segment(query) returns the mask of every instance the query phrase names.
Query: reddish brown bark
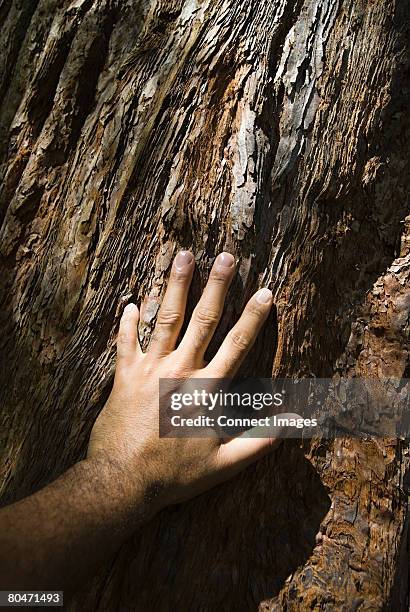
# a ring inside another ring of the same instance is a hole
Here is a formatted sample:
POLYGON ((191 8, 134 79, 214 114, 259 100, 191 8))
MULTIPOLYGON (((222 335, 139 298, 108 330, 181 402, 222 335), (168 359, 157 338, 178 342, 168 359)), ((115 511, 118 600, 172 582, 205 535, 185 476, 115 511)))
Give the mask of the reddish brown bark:
MULTIPOLYGON (((181 246, 193 249, 198 265, 190 304, 197 298, 215 254, 224 247, 237 255, 240 266, 218 337, 233 323, 250 293, 262 282, 271 284, 278 312, 257 347, 247 371, 258 375, 311 376, 353 375, 407 376, 409 347, 409 118, 408 114, 410 5, 404 0, 223 0, 126 0, 4 0, 0 2, 1 264, 2 361, 0 379, 4 457, 1 483, 4 504, 46 484, 84 454, 91 426, 109 391, 114 357, 113 343, 123 302, 149 295, 142 332, 148 340, 173 253, 181 246)), ((166 510, 132 539, 76 601, 78 609, 165 610, 358 610, 407 609, 407 497, 405 487, 408 445, 398 440, 338 441, 286 442, 280 450, 228 484, 181 507, 166 510)))

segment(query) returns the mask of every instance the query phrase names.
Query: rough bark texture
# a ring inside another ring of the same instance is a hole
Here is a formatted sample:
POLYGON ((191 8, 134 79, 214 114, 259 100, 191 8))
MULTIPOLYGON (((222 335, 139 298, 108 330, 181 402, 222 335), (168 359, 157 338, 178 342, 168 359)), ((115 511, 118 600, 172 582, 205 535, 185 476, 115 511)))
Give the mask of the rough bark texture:
MULTIPOLYGON (((261 282, 271 284, 278 312, 257 347, 248 372, 280 376, 401 376, 409 374, 410 240, 409 62, 410 2, 399 0, 0 0, 1 308, 2 327, 0 388, 5 451, 1 483, 4 504, 49 482, 84 454, 90 429, 110 389, 114 355, 113 343, 122 306, 129 298, 146 299, 143 332, 148 340, 173 254, 181 246, 194 249, 198 266, 190 304, 197 298, 215 254, 223 248, 235 253, 241 265, 220 330, 223 334, 239 314, 246 298, 261 282)), ((408 445, 398 440, 339 440, 285 443, 278 451, 230 483, 187 504, 167 510, 141 530, 71 606, 79 609, 138 610, 358 610, 407 609, 407 500, 405 488, 408 445)))

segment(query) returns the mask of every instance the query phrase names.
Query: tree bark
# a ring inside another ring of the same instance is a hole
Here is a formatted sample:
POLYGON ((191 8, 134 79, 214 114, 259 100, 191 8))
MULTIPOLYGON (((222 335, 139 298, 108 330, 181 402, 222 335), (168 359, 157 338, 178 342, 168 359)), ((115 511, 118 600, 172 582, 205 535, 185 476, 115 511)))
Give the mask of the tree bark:
MULTIPOLYGON (((2 504, 41 488, 85 454, 90 429, 109 392, 113 371, 115 334, 124 303, 144 299, 143 337, 147 343, 174 253, 181 247, 193 249, 198 264, 189 308, 199 296, 215 254, 225 248, 236 255, 240 266, 214 346, 240 313, 247 298, 262 283, 273 289, 277 311, 246 368, 248 374, 284 376, 407 376, 409 372, 410 247, 409 46, 410 3, 403 0, 0 0, 1 280, 2 355, 0 381, 4 457, 1 478, 2 504)), ((408 443, 398 439, 338 440, 286 441, 279 450, 231 482, 180 507, 167 509, 136 535, 72 604, 72 609, 131 610, 407 610, 407 493, 408 443)))

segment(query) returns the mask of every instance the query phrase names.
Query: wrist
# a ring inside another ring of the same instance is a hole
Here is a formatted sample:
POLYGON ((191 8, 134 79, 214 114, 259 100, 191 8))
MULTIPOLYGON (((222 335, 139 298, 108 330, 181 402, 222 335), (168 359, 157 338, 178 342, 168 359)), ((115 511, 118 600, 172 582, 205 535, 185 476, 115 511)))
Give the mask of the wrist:
POLYGON ((160 482, 153 482, 146 479, 141 468, 137 470, 129 466, 128 462, 124 462, 104 451, 100 451, 96 454, 88 457, 82 462, 85 466, 87 472, 93 474, 92 480, 103 498, 102 503, 108 507, 109 512, 118 517, 124 525, 128 525, 130 529, 134 529, 148 520, 164 507, 163 498, 164 485, 160 482))

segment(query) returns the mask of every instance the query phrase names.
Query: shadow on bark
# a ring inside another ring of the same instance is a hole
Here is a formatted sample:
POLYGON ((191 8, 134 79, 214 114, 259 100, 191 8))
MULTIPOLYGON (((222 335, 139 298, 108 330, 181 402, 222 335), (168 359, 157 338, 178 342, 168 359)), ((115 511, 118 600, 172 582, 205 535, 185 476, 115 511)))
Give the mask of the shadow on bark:
POLYGON ((330 507, 330 499, 316 471, 305 457, 297 442, 286 441, 275 453, 224 486, 223 495, 214 490, 186 504, 167 509, 123 547, 116 560, 114 571, 100 577, 89 591, 86 602, 81 594, 73 604, 73 608, 112 610, 170 610, 236 611, 255 610, 257 605, 276 596, 287 578, 308 560, 315 545, 315 540, 320 524, 330 507), (289 473, 289 465, 295 468, 289 473))

